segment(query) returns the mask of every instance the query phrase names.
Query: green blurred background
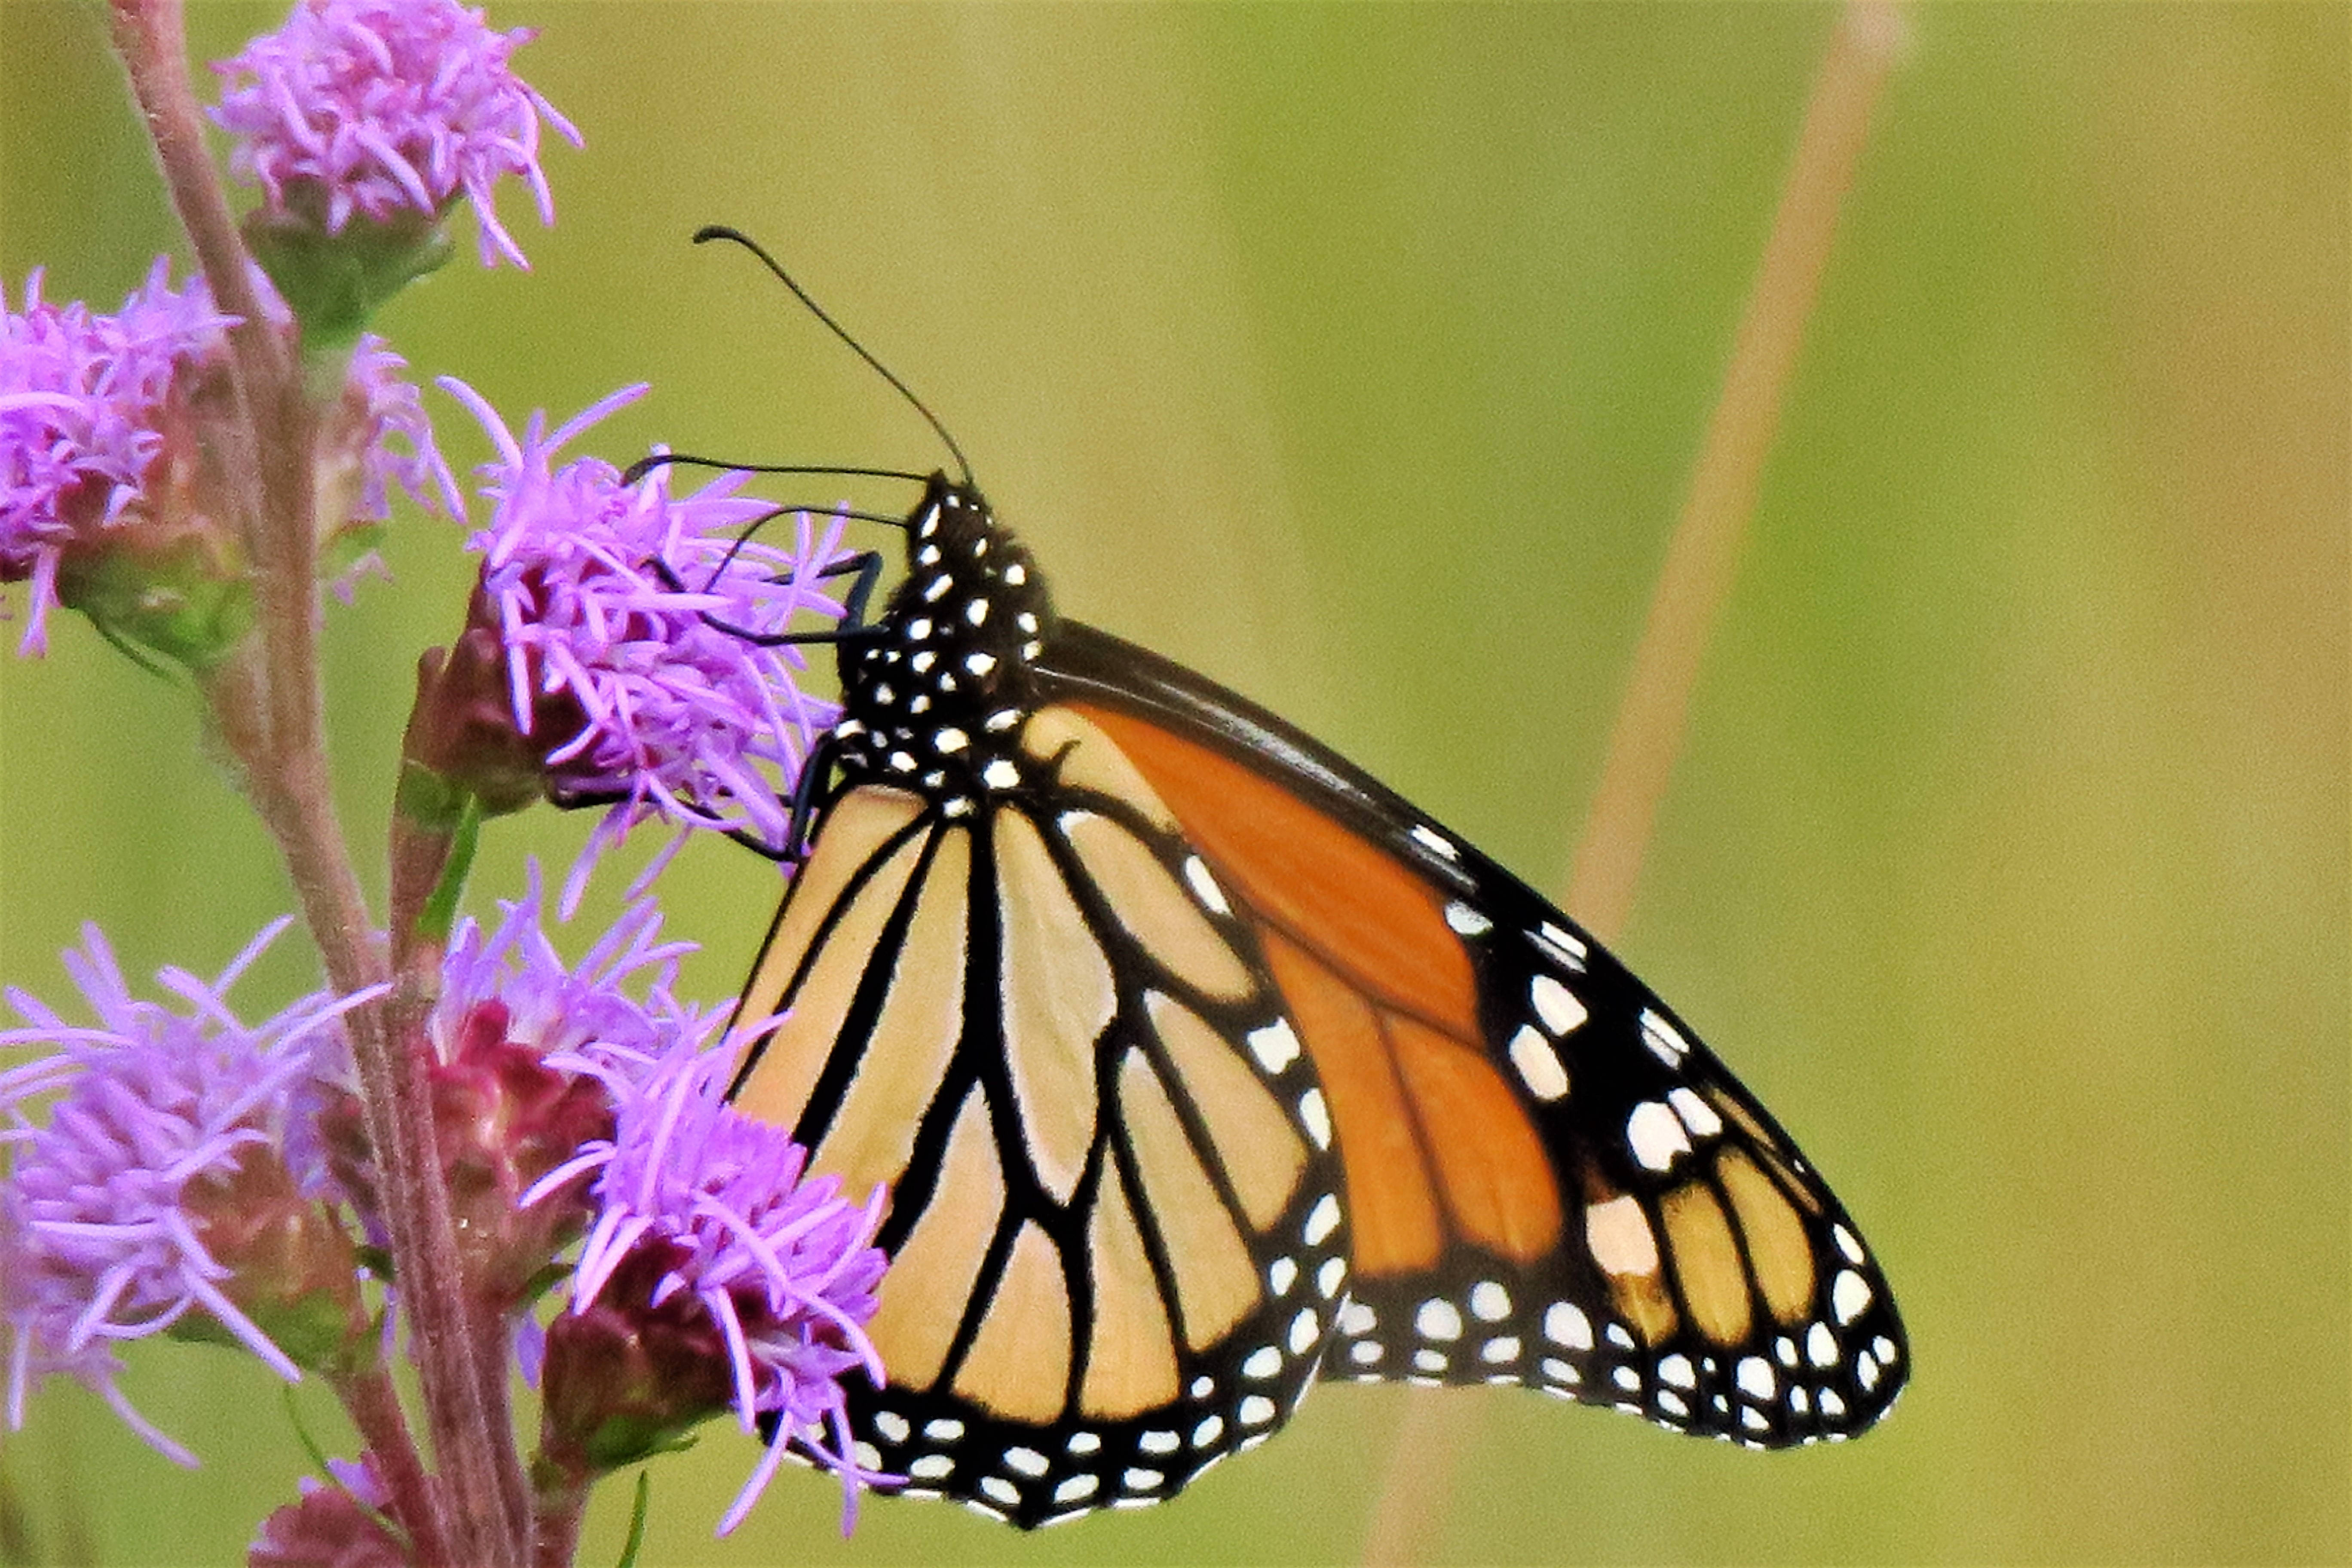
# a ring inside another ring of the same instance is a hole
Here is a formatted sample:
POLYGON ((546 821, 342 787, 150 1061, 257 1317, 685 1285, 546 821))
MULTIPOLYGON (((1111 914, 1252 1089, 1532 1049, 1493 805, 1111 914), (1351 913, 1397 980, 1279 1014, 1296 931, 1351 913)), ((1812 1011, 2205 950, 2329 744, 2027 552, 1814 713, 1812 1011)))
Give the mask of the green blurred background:
MULTIPOLYGON (((1849 207, 1622 952, 1708 1035, 1832 1175, 1885 1259, 1915 1337, 1916 1382, 1889 1426, 1854 1447, 1763 1458, 1513 1393, 1482 1391, 1432 1545, 1447 1561, 2342 1561, 2352 1550, 2347 1480, 2347 16, 2339 5, 1921 7, 1849 207)), ((463 375, 515 418, 649 379, 656 392, 591 442, 622 461, 653 440, 772 460, 939 461, 916 419, 743 258, 685 245, 709 220, 759 234, 950 421, 1003 511, 1050 563, 1064 607, 1201 667, 1319 732, 1542 887, 1559 888, 1833 11, 1793 6, 1050 8, 512 5, 492 17, 543 29, 519 63, 589 138, 547 156, 561 221, 543 233, 508 193, 531 274, 455 264, 383 321, 420 373, 463 375)), ((67 622, 46 661, 0 663, 0 976, 55 997, 79 921, 102 919, 133 968, 215 965, 289 900, 262 836, 198 752, 190 705, 67 622)), ((1166 1507, 1024 1539, 942 1505, 876 1503, 845 1545, 827 1484, 795 1471, 732 1541, 708 1531, 754 1453, 725 1432, 656 1470, 650 1563, 1353 1561, 1402 1397, 1343 1386, 1318 1394, 1282 1438, 1166 1507)), ((268 1376, 226 1353, 169 1345, 133 1356, 131 1394, 208 1462, 177 1473, 75 1389, 49 1394, 0 1453, 37 1561, 227 1562, 307 1464, 268 1376)), ((174 236, 91 4, 5 3, 0 14, 0 275, 110 307, 174 236)), ((466 574, 448 525, 404 517, 387 551, 397 577, 332 616, 333 729, 354 837, 378 843, 414 657, 456 623, 466 574)), ((766 917, 773 873, 725 845, 698 847, 667 883, 674 929, 705 942, 689 990, 731 991, 766 917)), ((564 864, 587 825, 544 813, 495 828, 475 895, 513 891, 527 854, 564 864)), ((191 20, 198 58, 225 58, 280 12, 204 4, 191 20)), ((257 1007, 313 981, 292 942, 252 985, 257 1007)), ((599 1500, 583 1563, 616 1555, 625 1487, 599 1500)), ((482 440, 435 394, 452 457, 478 461, 482 440)), ((306 1391, 306 1418, 340 1447, 332 1407, 306 1391)))

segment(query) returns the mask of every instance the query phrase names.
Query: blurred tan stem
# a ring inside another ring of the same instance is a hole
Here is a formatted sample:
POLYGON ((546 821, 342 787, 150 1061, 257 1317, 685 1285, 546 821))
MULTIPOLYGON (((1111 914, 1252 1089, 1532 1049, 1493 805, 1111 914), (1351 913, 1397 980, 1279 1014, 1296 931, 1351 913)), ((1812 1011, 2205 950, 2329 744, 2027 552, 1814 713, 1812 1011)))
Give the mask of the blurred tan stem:
MULTIPOLYGON (((256 636, 206 679, 216 730, 278 848, 333 988, 349 995, 391 978, 334 807, 323 731, 314 457, 319 428, 292 333, 270 318, 205 140, 202 116, 189 82, 184 13, 178 0, 111 0, 112 33, 175 208, 216 302, 241 319, 228 335, 237 416, 217 434, 251 567, 257 612, 256 636)), ((435 1453, 417 1545, 484 1568, 520 1568, 529 1524, 526 1494, 505 1410, 505 1384, 486 1390, 480 1347, 497 1327, 478 1322, 462 1279, 453 1219, 436 1152, 421 1014, 379 1004, 346 1015, 368 1137, 377 1166, 403 1314, 409 1327, 435 1453)))
MULTIPOLYGON (((1572 864, 1564 907, 1603 941, 1614 941, 1628 917, 1643 853, 1682 743, 1689 704, 1709 635, 1730 592, 1764 463, 1779 424, 1781 402, 1825 268, 1842 205, 1867 142, 1874 109, 1904 46, 1904 19, 1893 5, 1856 3, 1847 6, 1819 70, 1780 201, 1736 337, 1722 391, 1708 425, 1618 712, 1588 821, 1572 864)), ((1410 1390, 1367 1535, 1364 1562, 1380 1568, 1426 1560, 1447 1498, 1454 1461, 1473 1442, 1486 1403, 1463 1391, 1410 1390)))

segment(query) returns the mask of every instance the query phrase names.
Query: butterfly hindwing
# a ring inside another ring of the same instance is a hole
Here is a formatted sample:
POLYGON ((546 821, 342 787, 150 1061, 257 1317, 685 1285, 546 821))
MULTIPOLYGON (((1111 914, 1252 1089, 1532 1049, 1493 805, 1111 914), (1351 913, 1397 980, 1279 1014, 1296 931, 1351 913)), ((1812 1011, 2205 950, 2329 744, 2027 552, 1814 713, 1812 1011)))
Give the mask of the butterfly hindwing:
POLYGON ((1109 1504, 1158 1501, 1223 1456, 1270 1435, 1313 1381, 1344 1295, 1347 1245, 1328 1120, 1251 933, 1147 786, 1084 726, 1045 714, 1024 740, 1035 762, 1034 784, 958 816, 912 793, 867 784, 833 799, 747 991, 743 1017, 785 1016, 738 1076, 738 1107, 795 1131, 818 1173, 840 1175, 854 1194, 887 1183, 892 1203, 878 1241, 893 1257, 870 1330, 891 1378, 885 1390, 851 1389, 852 1428, 869 1466, 1025 1525, 1109 1504))

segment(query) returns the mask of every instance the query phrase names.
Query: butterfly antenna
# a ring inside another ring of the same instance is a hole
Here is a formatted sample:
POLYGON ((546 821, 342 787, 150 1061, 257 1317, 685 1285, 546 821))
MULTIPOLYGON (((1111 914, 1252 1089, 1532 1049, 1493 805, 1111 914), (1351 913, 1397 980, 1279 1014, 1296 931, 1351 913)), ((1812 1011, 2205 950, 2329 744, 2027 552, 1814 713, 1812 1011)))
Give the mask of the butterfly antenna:
POLYGON ((741 232, 725 226, 710 225, 698 229, 691 238, 698 245, 715 240, 728 240, 752 253, 811 312, 889 384, 929 423, 954 458, 966 486, 974 485, 972 470, 963 451, 942 423, 912 390, 828 314, 761 245, 741 232))

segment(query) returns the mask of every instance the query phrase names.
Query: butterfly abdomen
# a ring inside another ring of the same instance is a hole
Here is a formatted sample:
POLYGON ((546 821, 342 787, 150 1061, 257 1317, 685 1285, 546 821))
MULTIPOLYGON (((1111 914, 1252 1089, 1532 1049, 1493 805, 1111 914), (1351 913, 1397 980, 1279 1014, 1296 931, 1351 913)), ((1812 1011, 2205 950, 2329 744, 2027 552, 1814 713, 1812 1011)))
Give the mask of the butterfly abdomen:
POLYGON ((908 575, 893 595, 871 641, 842 645, 841 671, 845 716, 835 731, 839 765, 847 783, 887 782, 918 787, 954 816, 969 814, 972 799, 1021 787, 1034 763, 1017 745, 1018 731, 1033 702, 1029 668, 1043 650, 1055 621, 1049 595, 1024 545, 997 525, 979 493, 936 477, 908 522, 908 575))

